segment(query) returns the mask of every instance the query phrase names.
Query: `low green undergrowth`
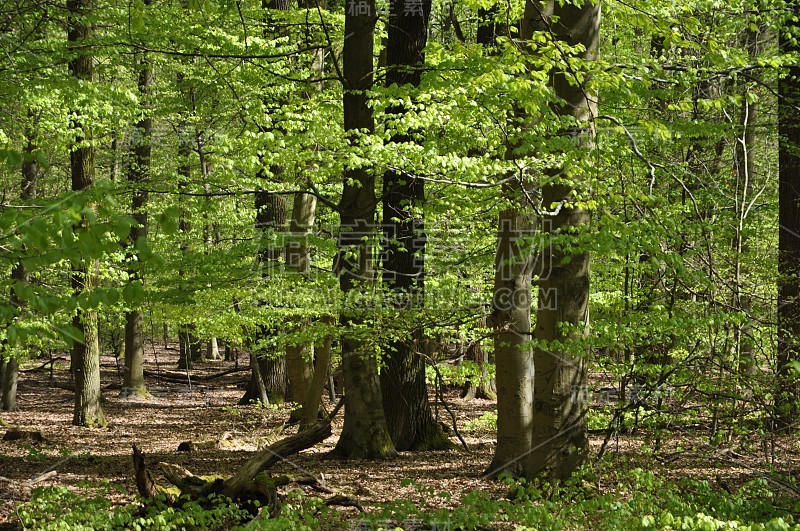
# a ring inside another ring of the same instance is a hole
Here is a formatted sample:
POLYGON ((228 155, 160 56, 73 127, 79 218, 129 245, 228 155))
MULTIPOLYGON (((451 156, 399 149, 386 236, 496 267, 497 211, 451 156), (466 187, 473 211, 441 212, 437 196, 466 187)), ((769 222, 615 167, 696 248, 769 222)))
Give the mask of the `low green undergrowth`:
MULTIPOLYGON (((412 525, 427 529, 481 529, 501 527, 523 530, 613 529, 772 530, 800 529, 795 516, 800 509, 800 500, 781 497, 763 478, 751 481, 732 493, 715 489, 705 480, 686 479, 675 481, 660 479, 651 472, 635 469, 625 474, 614 487, 601 492, 595 474, 584 472, 560 487, 508 480, 509 496, 505 499, 495 499, 485 492, 471 492, 460 499, 460 505, 453 509, 429 509, 408 500, 396 500, 362 519, 363 529, 390 529, 412 525)), ((432 496, 447 497, 446 493, 431 492, 432 496)))
MULTIPOLYGON (((321 498, 304 496, 298 491, 291 492, 279 517, 250 523, 250 528, 275 530, 354 529, 367 530, 390 529, 436 529, 441 530, 503 528, 526 530, 608 529, 777 530, 800 529, 796 523, 800 501, 777 490, 765 479, 753 480, 730 492, 715 488, 706 479, 664 479, 647 470, 635 469, 619 474, 613 482, 596 471, 584 471, 560 486, 542 483, 507 480, 508 497, 498 499, 485 492, 472 491, 453 504, 449 494, 418 485, 417 501, 402 499, 385 504, 356 519, 348 519, 336 509, 327 507, 321 498), (447 503, 448 508, 437 508, 436 500, 447 503)), ((250 516, 228 500, 218 499, 209 508, 190 501, 179 509, 167 506, 161 501, 150 502, 144 510, 140 505, 115 505, 106 494, 95 489, 82 494, 63 487, 48 487, 34 490, 32 500, 16 508, 21 524, 28 529, 73 530, 106 529, 239 529, 250 516)))

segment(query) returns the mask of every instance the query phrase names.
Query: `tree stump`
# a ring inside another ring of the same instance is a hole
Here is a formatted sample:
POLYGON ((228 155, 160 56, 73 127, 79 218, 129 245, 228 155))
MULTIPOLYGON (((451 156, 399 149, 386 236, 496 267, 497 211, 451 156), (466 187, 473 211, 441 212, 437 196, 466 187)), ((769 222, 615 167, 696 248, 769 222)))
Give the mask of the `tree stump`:
POLYGON ((40 430, 35 430, 16 428, 9 428, 3 437, 3 441, 20 441, 22 440, 36 442, 45 442, 46 440, 40 430))

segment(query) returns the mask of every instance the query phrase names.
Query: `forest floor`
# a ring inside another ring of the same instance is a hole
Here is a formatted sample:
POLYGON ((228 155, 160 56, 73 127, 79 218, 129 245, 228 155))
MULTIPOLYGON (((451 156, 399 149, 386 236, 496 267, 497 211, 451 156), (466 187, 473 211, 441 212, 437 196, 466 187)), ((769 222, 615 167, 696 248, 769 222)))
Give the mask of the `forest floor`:
MULTIPOLYGON (((242 354, 239 365, 243 370, 211 379, 204 379, 235 367, 233 362, 207 362, 194 365, 192 384, 148 377, 153 399, 119 397, 120 374, 114 356, 103 356, 104 410, 110 425, 103 429, 87 429, 71 426, 73 401, 66 359, 55 362, 53 372, 40 360, 27 363, 20 378, 18 394, 20 412, 0 412, 0 435, 12 427, 40 430, 46 441, 0 441, 0 528, 16 528, 15 506, 30 494, 14 487, 51 470, 56 474, 41 483, 88 490, 106 481, 120 486, 114 501, 123 505, 136 500, 131 457, 131 444, 139 445, 150 463, 161 461, 178 464, 200 475, 230 475, 260 447, 295 432, 297 428, 284 425, 289 413, 286 407, 237 406, 247 381, 246 356, 242 354), (197 443, 193 453, 177 452, 178 444, 189 439, 197 443)), ((387 502, 406 499, 428 508, 453 508, 469 491, 482 491, 494 498, 507 496, 508 487, 501 482, 485 479, 482 474, 492 459, 495 433, 493 423, 487 420, 497 408, 491 400, 461 400, 455 387, 444 395, 469 450, 458 447, 451 451, 404 453, 394 460, 341 462, 324 458, 333 447, 342 426, 342 413, 334 420, 332 436, 318 446, 294 456, 273 468, 273 472, 321 476, 331 491, 356 497, 367 512, 387 502)), ((774 457, 776 470, 795 476, 800 469, 800 448, 796 438, 763 439, 746 434, 722 444, 710 445, 708 433, 686 431, 663 438, 658 452, 642 451, 645 446, 652 448, 654 441, 644 430, 636 434, 619 435, 609 443, 605 459, 628 468, 639 467, 661 475, 702 478, 727 491, 767 473, 774 457)), ((155 374, 176 373, 177 349, 162 346, 149 352, 146 369, 155 374)), ((616 489, 613 473, 596 485, 600 491, 616 489)), ((355 508, 339 508, 354 525, 361 515, 355 508)), ((605 435, 592 434, 591 445, 595 454, 601 446, 605 435)), ((452 425, 448 412, 436 405, 440 421, 452 425)), ((605 385, 595 377, 594 387, 605 385)))

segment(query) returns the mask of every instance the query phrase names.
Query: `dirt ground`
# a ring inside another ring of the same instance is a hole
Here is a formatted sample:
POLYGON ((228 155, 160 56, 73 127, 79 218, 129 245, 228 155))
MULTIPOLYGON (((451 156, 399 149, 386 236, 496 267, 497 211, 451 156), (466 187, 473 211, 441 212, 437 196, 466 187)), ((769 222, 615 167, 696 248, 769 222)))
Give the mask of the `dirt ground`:
MULTIPOLYGON (((132 478, 131 445, 138 444, 151 464, 160 461, 178 464, 200 475, 229 475, 260 447, 295 432, 296 428, 284 426, 289 413, 286 407, 237 406, 250 373, 244 370, 208 380, 201 379, 236 367, 234 362, 209 362, 197 364, 191 374, 192 381, 169 381, 153 376, 147 377, 153 399, 119 398, 120 375, 114 356, 103 356, 104 409, 110 425, 103 429, 88 429, 71 426, 73 401, 66 360, 57 361, 52 372, 38 360, 26 364, 20 378, 18 397, 20 412, 0 412, 0 434, 13 427, 40 430, 46 441, 0 441, 0 528, 14 525, 14 507, 28 495, 20 484, 51 470, 56 474, 39 484, 55 484, 82 488, 104 479, 125 486, 117 501, 128 504, 135 499, 136 488, 132 478), (190 453, 176 451, 181 441, 195 440, 197 449, 190 453)), ((325 442, 274 467, 274 473, 321 475, 330 490, 356 497, 367 511, 385 502, 405 498, 427 507, 453 506, 468 491, 481 490, 499 498, 507 494, 503 484, 481 477, 492 457, 495 433, 478 419, 497 406, 486 400, 463 401, 453 388, 446 393, 446 402, 457 418, 457 426, 469 448, 450 451, 406 453, 391 461, 342 461, 323 459, 335 444, 343 422, 341 412, 333 424, 334 435, 325 442), (451 494, 449 498, 425 495, 426 487, 451 494)), ((767 471, 770 451, 759 440, 737 440, 728 445, 711 447, 701 433, 674 435, 665 440, 657 459, 642 460, 638 451, 642 444, 653 444, 640 434, 620 437, 609 445, 607 459, 672 475, 697 475, 718 482, 722 488, 730 488, 767 471)), ((177 349, 161 346, 148 352, 146 369, 154 374, 176 373, 177 349)), ((800 455, 796 439, 775 441, 776 468, 792 472, 800 470, 800 455)), ((452 424, 448 413, 436 403, 439 419, 446 424, 452 424)), ((592 450, 597 452, 603 440, 603 434, 592 435, 592 450)), ((355 522, 359 517, 355 508, 341 508, 355 522)), ((246 368, 247 355, 241 354, 239 367, 246 368)), ((615 487, 612 480, 600 489, 615 487)))

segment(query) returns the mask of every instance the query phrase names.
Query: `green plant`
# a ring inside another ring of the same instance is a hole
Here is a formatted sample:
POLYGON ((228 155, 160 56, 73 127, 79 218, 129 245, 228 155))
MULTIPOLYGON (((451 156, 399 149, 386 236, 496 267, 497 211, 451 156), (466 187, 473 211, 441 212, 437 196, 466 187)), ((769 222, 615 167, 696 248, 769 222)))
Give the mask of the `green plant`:
POLYGON ((85 492, 77 492, 62 486, 37 488, 33 490, 31 500, 18 506, 17 514, 23 527, 28 529, 58 531, 79 530, 157 529, 163 531, 192 528, 209 529, 227 529, 248 519, 250 515, 227 499, 211 497, 205 507, 196 501, 187 499, 180 508, 167 506, 163 499, 151 500, 141 512, 137 505, 115 506, 108 495, 114 488, 107 485, 98 489, 98 494, 88 497, 85 492))
POLYGON ((464 430, 469 431, 492 431, 497 429, 497 411, 488 411, 483 413, 480 417, 464 422, 464 430))
POLYGON ((27 451, 27 455, 25 456, 25 460, 32 462, 41 462, 46 460, 47 456, 42 449, 30 444, 20 444, 19 448, 27 451))

